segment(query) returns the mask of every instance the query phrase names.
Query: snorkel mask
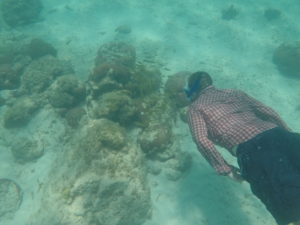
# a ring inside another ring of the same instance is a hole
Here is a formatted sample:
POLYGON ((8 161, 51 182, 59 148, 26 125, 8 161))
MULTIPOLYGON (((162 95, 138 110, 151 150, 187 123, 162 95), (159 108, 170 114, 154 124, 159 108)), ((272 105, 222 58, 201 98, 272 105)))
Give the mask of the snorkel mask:
POLYGON ((192 95, 198 91, 200 87, 200 79, 198 79, 194 81, 190 87, 189 86, 187 83, 186 86, 184 89, 184 91, 188 99, 191 100, 192 95))

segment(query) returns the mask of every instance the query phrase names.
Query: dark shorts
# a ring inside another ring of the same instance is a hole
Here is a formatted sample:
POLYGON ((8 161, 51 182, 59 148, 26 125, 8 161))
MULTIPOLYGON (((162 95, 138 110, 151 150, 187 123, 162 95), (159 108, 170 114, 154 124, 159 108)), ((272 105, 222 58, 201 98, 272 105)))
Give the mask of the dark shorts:
POLYGON ((239 145, 237 152, 238 163, 240 167, 242 176, 249 182, 253 193, 262 201, 273 216, 279 225, 285 225, 289 223, 300 219, 300 134, 288 132, 280 128, 274 128, 260 134, 248 141, 239 145))

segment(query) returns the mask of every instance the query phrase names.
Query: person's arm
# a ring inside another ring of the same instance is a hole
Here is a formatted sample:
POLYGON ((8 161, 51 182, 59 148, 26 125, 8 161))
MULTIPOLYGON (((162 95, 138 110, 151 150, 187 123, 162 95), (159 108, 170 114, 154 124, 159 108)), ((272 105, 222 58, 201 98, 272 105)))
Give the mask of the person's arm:
POLYGON ((243 92, 241 92, 244 100, 248 102, 255 112, 261 119, 275 123, 277 125, 282 128, 286 130, 291 131, 291 130, 287 125, 281 118, 278 113, 277 113, 271 108, 265 105, 264 104, 243 92))
POLYGON ((208 138, 207 130, 205 122, 203 118, 200 113, 192 109, 191 108, 188 112, 188 122, 192 135, 193 138, 198 148, 198 149, 203 156, 208 162, 215 170, 218 174, 223 175, 227 175, 231 173, 232 172, 232 168, 224 159, 221 155, 216 149, 214 145, 208 138))

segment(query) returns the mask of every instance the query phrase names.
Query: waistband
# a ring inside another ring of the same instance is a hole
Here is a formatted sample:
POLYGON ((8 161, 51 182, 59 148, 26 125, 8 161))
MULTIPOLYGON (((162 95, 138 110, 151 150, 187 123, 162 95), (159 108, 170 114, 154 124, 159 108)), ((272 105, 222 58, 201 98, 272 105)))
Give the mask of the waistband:
POLYGON ((276 127, 272 128, 268 130, 262 132, 258 134, 252 138, 238 145, 233 147, 232 151, 233 151, 236 156, 239 151, 240 147, 241 146, 250 142, 258 142, 262 138, 270 133, 278 131, 283 130, 283 129, 279 127, 276 127))

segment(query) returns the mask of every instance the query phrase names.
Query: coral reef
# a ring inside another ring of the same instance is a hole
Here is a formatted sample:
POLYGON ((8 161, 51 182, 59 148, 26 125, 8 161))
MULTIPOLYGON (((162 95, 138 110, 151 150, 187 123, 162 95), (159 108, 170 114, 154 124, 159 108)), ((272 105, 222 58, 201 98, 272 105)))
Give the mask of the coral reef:
POLYGON ((134 47, 128 44, 121 42, 111 42, 101 46, 98 51, 97 56, 95 60, 95 65, 97 66, 100 64, 109 63, 126 66, 132 68, 135 64, 136 56, 136 52, 134 47))
POLYGON ((75 106, 81 103, 85 98, 86 94, 85 85, 79 80, 74 76, 70 75, 65 75, 56 79, 54 83, 51 86, 48 91, 49 101, 52 106, 56 108, 70 108, 75 106))
POLYGON ((187 117, 187 113, 188 107, 182 107, 184 108, 180 108, 179 111, 179 116, 181 120, 185 123, 187 123, 188 119, 187 117))
POLYGON ((36 160, 42 156, 43 156, 44 152, 44 147, 41 141, 37 140, 30 140, 26 138, 18 138, 17 140, 12 146, 11 150, 14 157, 17 162, 22 163, 31 162, 36 160))
POLYGON ((222 19, 225 20, 231 20, 235 19, 238 15, 239 14, 238 10, 233 6, 235 5, 232 5, 227 8, 222 10, 222 19))
POLYGON ((23 72, 24 68, 31 62, 31 58, 29 56, 25 54, 24 50, 25 42, 23 43, 22 39, 20 40, 19 41, 19 37, 1 37, 0 35, 0 65, 4 65, 8 66, 13 70, 19 75, 23 72))
POLYGON ((132 97, 136 98, 137 97, 142 97, 146 96, 155 92, 159 92, 159 90, 161 86, 161 75, 159 71, 154 69, 155 70, 152 70, 148 69, 144 66, 141 65, 136 67, 136 68, 132 74, 131 80, 125 86, 126 89, 130 91, 132 97))
POLYGON ((23 52, 24 43, 16 38, 15 39, 6 37, 0 37, 0 90, 5 90, 3 89, 9 90, 18 88, 20 84, 20 78, 22 73, 24 69, 31 61, 30 57, 23 52))
POLYGON ((96 97, 104 93, 122 89, 124 89, 124 85, 130 80, 132 75, 130 70, 126 67, 121 65, 105 63, 97 66, 95 66, 93 73, 89 76, 90 90, 92 93, 93 97, 96 97))
MULTIPOLYGON (((39 108, 45 105, 45 109, 40 111, 39 117, 44 118, 50 115, 61 115, 67 123, 57 123, 60 119, 56 117, 49 120, 51 132, 57 132, 53 149, 59 145, 62 151, 57 151, 49 175, 50 179, 44 179, 38 193, 42 206, 31 216, 30 225, 62 225, 66 224, 79 225, 141 225, 151 216, 151 205, 150 190, 147 180, 147 173, 157 174, 162 173, 167 179, 175 181, 181 178, 190 167, 192 162, 189 154, 181 150, 174 128, 174 124, 182 105, 176 105, 175 101, 182 91, 183 75, 176 80, 176 76, 168 81, 165 88, 165 93, 161 92, 161 76, 160 71, 141 64, 135 65, 135 49, 130 45, 118 42, 111 42, 100 47, 95 62, 95 66, 86 83, 82 82, 76 78, 72 69, 69 65, 55 57, 57 50, 40 40, 33 40, 29 45, 25 46, 20 67, 16 66, 16 54, 11 55, 4 53, 3 64, 13 65, 12 69, 21 74, 21 84, 19 89, 12 91, 5 103, 3 120, 5 127, 9 128, 25 126, 39 108), (59 124, 59 128, 54 125, 59 124)), ((40 140, 38 135, 31 137, 21 138, 13 144, 9 144, 15 160, 20 163, 33 162, 44 154, 44 142, 40 140)), ((33 130, 36 123, 32 123, 28 128, 33 130)), ((23 132, 23 129, 16 129, 11 132, 23 132)))
POLYGON ((19 208, 22 202, 23 196, 22 191, 20 187, 17 183, 12 180, 8 179, 0 179, 0 215, 1 221, 5 219, 11 218, 19 208))
POLYGON ((177 107, 175 108, 179 108, 187 106, 189 103, 189 101, 186 96, 184 92, 184 90, 187 80, 188 76, 192 73, 185 71, 181 71, 183 72, 179 72, 168 77, 168 78, 165 84, 164 91, 167 97, 171 100, 172 104, 173 105, 177 107))
POLYGON ((25 52, 33 59, 36 59, 46 55, 51 55, 55 57, 57 54, 57 50, 50 44, 41 39, 35 38, 36 39, 32 39, 30 43, 26 46, 25 52))
POLYGON ((140 144, 141 148, 148 158, 155 158, 161 160, 167 160, 168 156, 166 157, 164 153, 165 153, 167 148, 169 147, 172 142, 172 134, 171 127, 167 124, 151 124, 151 125, 144 129, 138 137, 138 143, 140 144))
POLYGON ((144 223, 151 214, 151 208, 150 191, 146 179, 146 172, 143 161, 143 154, 125 137, 125 130, 115 123, 105 119, 91 120, 83 127, 78 132, 72 139, 72 145, 66 149, 64 157, 60 157, 58 164, 63 164, 66 166, 53 168, 53 174, 60 174, 62 175, 50 180, 43 190, 45 195, 51 195, 55 200, 56 207, 50 207, 53 203, 48 197, 43 199, 43 210, 47 210, 48 206, 52 209, 46 213, 37 212, 31 224, 38 225, 49 225, 53 223, 50 219, 54 216, 61 224, 88 225, 102 224, 109 225, 139 225, 144 223))
POLYGON ((26 97, 22 97, 24 98, 17 99, 15 103, 5 111, 3 118, 4 122, 4 126, 7 128, 21 127, 26 125, 30 120, 33 116, 34 112, 39 108, 39 104, 32 98, 26 97))
POLYGON ((143 108, 141 103, 148 95, 159 92, 161 84, 161 80, 160 71, 153 69, 149 69, 143 65, 135 66, 135 50, 132 46, 119 42, 111 42, 100 47, 97 57, 95 61, 95 66, 93 72, 89 75, 88 90, 89 90, 88 103, 89 114, 94 118, 107 118, 117 122, 125 126, 132 126, 139 119, 143 120, 140 125, 145 126, 146 120, 138 110, 143 108))
POLYGON ((95 67, 93 73, 90 75, 89 80, 96 82, 98 82, 102 80, 103 78, 108 77, 113 80, 119 83, 123 84, 127 83, 130 79, 131 77, 131 73, 129 69, 125 66, 118 64, 114 64, 104 63, 95 67))
POLYGON ((94 109, 93 110, 93 116, 96 118, 107 118, 120 123, 120 124, 125 125, 131 123, 136 120, 137 111, 136 109, 133 101, 129 96, 127 91, 121 90, 123 91, 116 91, 103 94, 97 101, 94 109))
POLYGON ((175 153, 171 159, 166 162, 166 165, 165 174, 168 179, 172 181, 176 181, 182 177, 185 173, 185 172, 189 170, 192 164, 192 159, 191 155, 186 152, 181 151, 181 150, 178 149, 172 152, 176 152, 175 153))
POLYGON ((155 124, 159 121, 159 123, 171 124, 171 123, 174 119, 176 116, 176 111, 171 107, 170 103, 166 97, 162 94, 153 94, 136 100, 136 105, 138 113, 137 122, 136 120, 135 124, 137 127, 146 128, 150 125, 155 124))
POLYGON ((13 63, 16 57, 14 56, 20 54, 20 52, 18 52, 12 44, 9 44, 5 42, 0 45, 0 64, 9 64, 9 65, 13 63))
POLYGON ((11 89, 17 89, 20 84, 20 74, 13 69, 10 64, 0 64, 0 90, 11 89))
POLYGON ((121 150, 126 144, 126 134, 124 128, 120 127, 118 124, 106 119, 101 119, 97 120, 93 120, 90 126, 86 131, 85 137, 80 144, 80 152, 77 153, 82 156, 85 160, 89 162, 92 160, 96 159, 95 155, 96 156, 103 154, 105 154, 105 150, 109 149, 116 150, 121 150))
POLYGON ((73 128, 77 128, 79 125, 81 119, 86 113, 86 111, 81 107, 76 107, 69 110, 65 113, 64 117, 66 120, 69 126, 71 126, 73 128))
POLYGON ((42 4, 40 0, 3 0, 1 4, 1 8, 3 19, 7 24, 13 27, 14 27, 25 24, 29 24, 38 20, 40 12, 41 12, 42 8, 42 4))
POLYGON ((285 43, 281 44, 278 48, 275 49, 273 56, 273 61, 277 66, 278 70, 284 75, 295 78, 300 78, 300 42, 296 42, 294 43, 285 43))
POLYGON ((50 55, 48 55, 40 58, 31 62, 26 68, 22 76, 21 83, 21 88, 23 92, 29 94, 40 93, 46 90, 57 77, 66 74, 72 74, 73 70, 71 66, 65 61, 61 61, 50 55))

